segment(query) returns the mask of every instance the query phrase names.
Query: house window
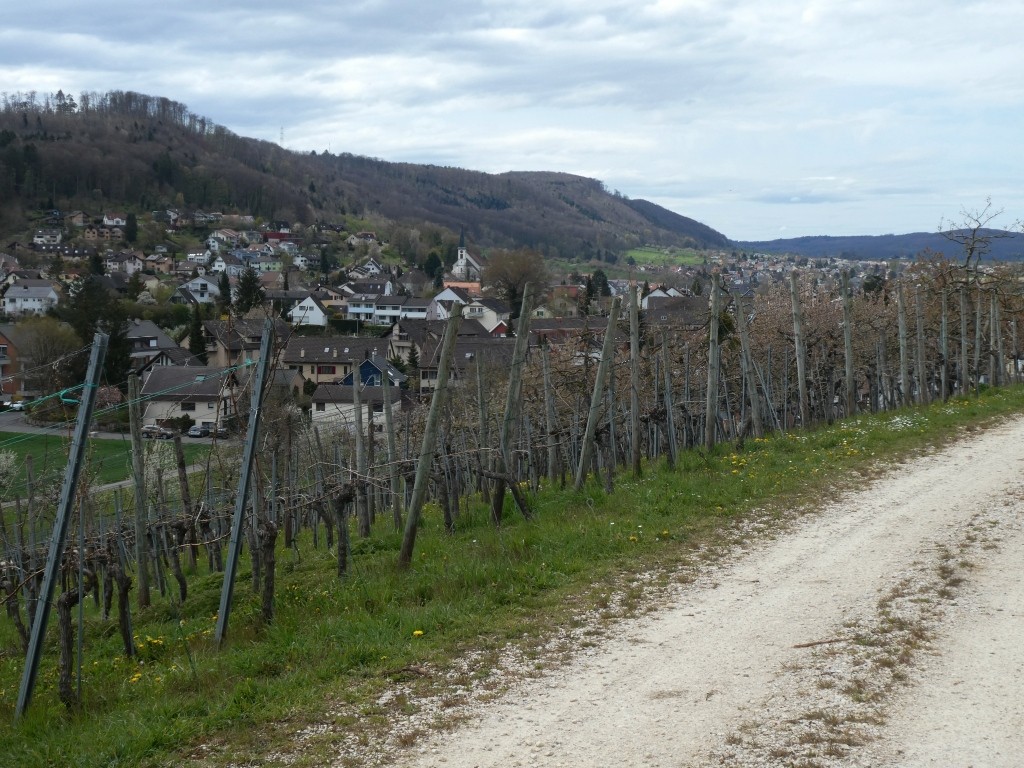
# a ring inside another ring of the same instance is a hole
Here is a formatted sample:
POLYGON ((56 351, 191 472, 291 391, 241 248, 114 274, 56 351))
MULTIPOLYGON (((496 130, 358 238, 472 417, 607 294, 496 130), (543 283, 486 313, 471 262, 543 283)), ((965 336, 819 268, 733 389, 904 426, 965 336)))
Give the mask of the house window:
POLYGON ((207 409, 210 410, 214 410, 215 406, 214 401, 213 403, 212 401, 207 403, 207 409))
POLYGON ((186 411, 196 411, 196 404, 193 402, 180 402, 180 408, 183 412, 186 411))
POLYGON ((324 412, 325 410, 325 406, 326 404, 322 402, 318 402, 317 404, 316 402, 316 411, 320 412, 324 412))
POLYGON ((317 375, 334 375, 336 372, 336 366, 330 365, 318 365, 317 368, 317 375))
POLYGON ((7 345, 0 345, 0 357, 6 357, 7 355, 7 345))

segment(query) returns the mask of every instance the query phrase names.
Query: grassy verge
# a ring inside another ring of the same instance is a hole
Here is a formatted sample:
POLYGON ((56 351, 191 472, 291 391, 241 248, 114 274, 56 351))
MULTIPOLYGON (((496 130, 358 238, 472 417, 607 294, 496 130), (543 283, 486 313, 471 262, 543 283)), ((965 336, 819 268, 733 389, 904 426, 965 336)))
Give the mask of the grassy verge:
MULTIPOLYGON (((297 732, 324 723, 358 741, 370 741, 398 713, 415 712, 415 699, 392 699, 389 712, 380 695, 400 684, 425 693, 443 688, 460 655, 473 650, 480 660, 469 674, 484 679, 499 651, 510 643, 536 649, 559 628, 575 622, 581 611, 616 606, 615 614, 644 609, 650 596, 640 589, 618 590, 633 575, 652 572, 671 579, 672 568, 725 538, 752 510, 787 510, 868 480, 888 465, 1024 409, 1024 389, 985 392, 982 397, 888 415, 859 417, 819 431, 747 441, 745 447, 721 446, 712 454, 684 453, 676 472, 649 466, 642 480, 621 478, 610 498, 593 485, 578 493, 556 488, 543 489, 534 499, 538 519, 525 524, 510 507, 505 527, 494 531, 481 504, 469 503, 451 536, 444 534, 439 511, 428 509, 411 571, 395 572, 399 538, 380 517, 370 540, 353 540, 353 570, 343 582, 333 574, 333 555, 302 542, 299 553, 280 551, 275 624, 263 627, 247 571, 240 574, 227 647, 216 651, 211 640, 221 581, 218 574, 199 573, 190 578, 190 597, 180 609, 165 599, 133 618, 142 656, 137 662, 121 657, 115 624, 101 620, 90 600, 87 612, 82 711, 68 714, 58 700, 52 626, 33 706, 22 722, 11 724, 23 662, 10 621, 0 625, 0 754, 10 766, 52 766, 278 764, 266 755, 291 750, 297 732)), ((306 738, 297 765, 322 764, 334 748, 331 738, 306 738)))

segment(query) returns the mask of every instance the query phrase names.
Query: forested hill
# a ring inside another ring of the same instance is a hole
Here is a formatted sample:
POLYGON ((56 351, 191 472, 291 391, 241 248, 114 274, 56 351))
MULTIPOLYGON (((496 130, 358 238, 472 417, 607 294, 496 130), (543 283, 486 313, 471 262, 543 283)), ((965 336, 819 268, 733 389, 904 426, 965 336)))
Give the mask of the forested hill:
MULTIPOLYGON (((963 249, 938 232, 919 232, 901 235, 863 236, 836 237, 832 236, 819 236, 756 242, 738 242, 735 246, 749 252, 757 252, 789 254, 811 258, 840 258, 864 260, 885 260, 913 258, 927 252, 940 253, 953 260, 963 260, 963 249)), ((1002 230, 980 230, 979 235, 989 239, 990 250, 985 257, 995 261, 1015 261, 1024 260, 1024 234, 1007 232, 1002 230)))
POLYGON ((145 212, 167 206, 247 213, 269 220, 308 223, 318 220, 333 223, 351 215, 413 227, 429 223, 464 232, 477 246, 534 247, 549 256, 601 259, 640 244, 726 247, 728 238, 706 226, 650 203, 608 192, 599 180, 551 172, 490 174, 461 169, 390 162, 348 154, 291 152, 269 142, 242 137, 170 99, 120 91, 81 94, 76 98, 62 94, 2 94, 0 106, 0 234, 18 233, 31 226, 32 214, 42 209, 81 210, 96 214, 109 210, 145 212))

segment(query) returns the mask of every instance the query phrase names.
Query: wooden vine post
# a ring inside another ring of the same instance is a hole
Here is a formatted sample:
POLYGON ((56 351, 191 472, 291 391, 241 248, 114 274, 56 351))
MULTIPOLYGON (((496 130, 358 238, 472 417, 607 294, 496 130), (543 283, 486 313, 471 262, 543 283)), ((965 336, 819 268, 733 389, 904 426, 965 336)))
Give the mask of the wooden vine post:
POLYGON ((844 332, 844 350, 845 368, 844 372, 846 416, 849 417, 855 414, 856 398, 854 372, 853 335, 853 322, 852 299, 850 287, 850 278, 848 270, 843 270, 842 277, 843 318, 844 332))
POLYGON ((705 425, 704 446, 706 450, 711 450, 715 444, 716 432, 718 421, 720 364, 721 356, 719 340, 719 332, 721 309, 721 276, 717 272, 712 275, 710 306, 709 333, 709 343, 705 413, 705 425))
POLYGON ((903 289, 902 281, 897 281, 897 315, 899 350, 900 354, 899 369, 901 394, 901 405, 909 405, 912 401, 909 368, 909 349, 906 313, 906 306, 903 289))
POLYGON ((580 446, 580 453, 574 485, 575 490, 581 490, 585 481, 593 450, 600 406, 604 396, 608 371, 613 354, 615 330, 621 302, 620 297, 615 297, 612 302, 599 365, 595 380, 588 417, 582 442, 580 446))
POLYGON ((140 390, 138 376, 132 372, 128 378, 130 435, 132 446, 132 464, 134 488, 134 501, 135 513, 134 517, 135 551, 138 584, 137 593, 138 608, 148 608, 151 602, 149 578, 148 549, 146 545, 147 526, 144 457, 145 453, 141 430, 141 409, 140 390))
MULTIPOLYGON (((521 391, 522 371, 525 361, 529 340, 529 321, 532 310, 532 285, 527 284, 524 290, 521 309, 516 328, 516 338, 510 371, 504 413, 499 434, 499 450, 495 459, 496 472, 494 492, 491 501, 491 521, 496 525, 501 525, 506 486, 513 486, 518 481, 509 473, 512 465, 510 448, 514 426, 518 418, 521 405, 521 391)), ((522 514, 529 520, 531 514, 517 488, 510 488, 522 514)))
POLYGON ((259 358, 253 382, 246 438, 240 469, 238 488, 235 498, 227 561, 225 566, 220 603, 215 630, 215 641, 219 646, 225 639, 232 603, 235 577, 242 546, 245 513, 250 491, 256 452, 256 447, 263 404, 263 395, 273 355, 274 327, 272 318, 267 318, 264 325, 259 358))
POLYGON ((810 424, 809 403, 806 372, 806 346, 800 297, 797 270, 793 269, 790 274, 790 286, 794 332, 794 339, 798 385, 799 409, 802 427, 808 428, 810 424))
POLYGON ((639 390, 640 386, 639 298, 640 286, 635 283, 630 289, 630 306, 629 310, 630 326, 630 455, 633 478, 638 480, 641 476, 640 400, 639 390))
POLYGON ((930 401, 930 388, 926 379, 925 339, 924 334, 924 311, 921 296, 920 286, 915 286, 915 313, 916 335, 916 366, 918 383, 919 403, 927 405, 930 401))
POLYGON ((962 396, 967 394, 969 386, 968 365, 968 344, 967 337, 968 329, 967 316, 968 308, 966 287, 962 284, 959 289, 960 319, 960 366, 958 392, 962 396))
POLYGON ((454 303, 446 328, 442 343, 435 389, 433 394, 423 435, 419 457, 417 464, 413 489, 406 517, 406 522, 398 562, 399 568, 405 569, 410 566, 415 543, 416 534, 430 476, 430 472, 437 439, 438 424, 448 384, 449 373, 455 350, 455 343, 462 314, 462 304, 454 303))
POLYGON ((737 325, 741 343, 741 358, 742 370, 750 408, 750 418, 753 435, 757 438, 763 437, 764 431, 761 409, 761 400, 758 392, 756 371, 752 353, 749 332, 747 324, 746 311, 740 298, 738 298, 736 311, 737 325))

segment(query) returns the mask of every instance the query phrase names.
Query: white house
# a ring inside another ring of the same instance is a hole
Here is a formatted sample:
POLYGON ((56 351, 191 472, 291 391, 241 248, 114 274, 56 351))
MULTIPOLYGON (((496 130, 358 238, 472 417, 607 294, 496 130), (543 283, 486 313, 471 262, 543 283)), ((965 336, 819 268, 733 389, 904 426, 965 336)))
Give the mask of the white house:
POLYGON ((166 420, 186 415, 190 416, 196 424, 212 427, 224 424, 235 412, 234 404, 239 386, 239 378, 233 367, 199 366, 162 366, 151 369, 142 387, 142 399, 145 405, 143 419, 145 424, 163 424, 166 420))
POLYGON ((56 307, 60 296, 50 284, 34 284, 42 281, 26 281, 13 284, 9 287, 4 295, 2 304, 4 313, 11 316, 24 315, 44 315, 51 309, 56 307))
POLYGON ((456 303, 465 305, 470 302, 469 294, 460 288, 448 287, 433 297, 428 306, 426 312, 426 320, 446 320, 450 317, 452 305, 456 303))
POLYGON ((295 326, 302 325, 326 327, 328 320, 329 312, 317 297, 311 294, 293 307, 287 314, 290 323, 295 326))
POLYGON ((212 255, 211 251, 207 248, 202 250, 195 250, 189 251, 186 257, 187 261, 193 264, 197 264, 206 266, 210 263, 212 255))
POLYGON ((648 301, 652 298, 678 298, 683 296, 684 294, 672 286, 668 288, 660 287, 653 290, 641 299, 641 310, 648 310, 648 301))
POLYGON ((246 264, 232 253, 219 253, 213 259, 209 271, 216 274, 223 273, 227 273, 229 277, 238 277, 245 268, 246 264))
POLYGON ((190 303, 211 304, 216 302, 220 297, 220 292, 217 282, 203 276, 199 276, 188 281, 179 286, 175 295, 171 300, 176 303, 190 303))
POLYGON ((33 236, 33 245, 57 245, 61 243, 62 239, 62 234, 60 230, 56 229, 38 229, 33 236))
POLYGON ((346 317, 351 320, 355 320, 373 324, 376 304, 377 295, 363 294, 355 294, 347 298, 346 303, 346 317))

